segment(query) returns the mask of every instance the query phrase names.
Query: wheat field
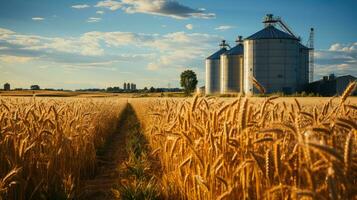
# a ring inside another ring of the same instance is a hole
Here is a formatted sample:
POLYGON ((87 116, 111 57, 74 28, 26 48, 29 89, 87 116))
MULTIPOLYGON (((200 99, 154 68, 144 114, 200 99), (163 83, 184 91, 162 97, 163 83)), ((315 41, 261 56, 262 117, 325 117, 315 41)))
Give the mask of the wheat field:
POLYGON ((197 96, 192 100, 175 100, 169 99, 161 101, 149 100, 143 101, 137 100, 132 102, 144 126, 144 133, 148 139, 155 155, 159 158, 162 166, 162 191, 166 199, 357 199, 357 156, 356 149, 357 129, 357 105, 348 101, 347 98, 356 87, 356 83, 352 83, 341 97, 314 105, 309 104, 305 105, 296 100, 289 103, 280 100, 276 97, 269 97, 259 103, 248 98, 240 97, 234 100, 227 101, 214 98, 201 98, 197 96))
POLYGON ((120 114, 125 104, 123 100, 70 99, 28 98, 0 98, 0 199, 72 199, 81 191, 77 191, 80 180, 89 177, 95 172, 96 156, 96 149, 103 144, 106 137, 114 130, 120 114))
POLYGON ((357 154, 356 150, 357 130, 357 99, 348 97, 356 88, 356 82, 350 84, 342 96, 329 99, 289 98, 268 97, 264 98, 239 97, 235 98, 202 97, 186 98, 82 98, 0 97, 0 199, 77 199, 81 196, 95 198, 89 190, 84 196, 82 189, 105 191, 104 199, 283 199, 357 199, 357 154), (118 138, 123 141, 111 142, 108 158, 113 159, 115 149, 128 148, 128 155, 119 150, 120 158, 98 179, 92 178, 98 176, 98 151, 102 148, 106 148, 105 143, 118 138), (119 127, 122 137, 111 137, 119 127), (92 180, 90 186, 83 187, 83 181, 92 180), (110 175, 113 180, 105 180, 110 175), (113 168, 118 175, 112 173, 113 168))

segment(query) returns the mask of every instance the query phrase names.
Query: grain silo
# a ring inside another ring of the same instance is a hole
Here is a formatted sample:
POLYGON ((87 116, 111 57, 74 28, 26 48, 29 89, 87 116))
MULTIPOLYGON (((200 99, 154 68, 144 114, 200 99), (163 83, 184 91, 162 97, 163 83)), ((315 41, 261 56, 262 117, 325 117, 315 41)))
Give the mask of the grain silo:
POLYGON ((221 88, 220 92, 223 94, 238 92, 241 92, 243 84, 243 55, 244 51, 243 46, 243 41, 241 36, 239 36, 237 40, 237 45, 229 50, 222 54, 220 59, 221 63, 221 85, 220 83, 221 88))
POLYGON ((210 56, 206 59, 206 86, 205 91, 206 89, 206 94, 210 94, 219 93, 220 91, 220 55, 227 51, 227 45, 224 39, 220 45, 221 49, 216 52, 210 56))
POLYGON ((311 48, 309 48, 301 44, 300 43, 299 54, 300 54, 299 57, 300 58, 299 63, 298 71, 297 71, 299 76, 298 81, 298 91, 302 91, 304 87, 308 82, 309 84, 309 65, 312 63, 309 63, 310 59, 311 48))
POLYGON ((269 14, 264 19, 265 28, 249 37, 244 40, 244 92, 247 94, 251 94, 255 93, 253 88, 252 77, 255 77, 258 82, 265 87, 267 93, 282 92, 289 94, 298 90, 301 85, 307 83, 306 77, 308 66, 307 59, 308 61, 308 54, 306 54, 306 48, 300 43, 300 39, 295 36, 283 21, 279 18, 274 18, 273 15, 269 14), (279 30, 276 26, 277 23, 286 31, 279 30))

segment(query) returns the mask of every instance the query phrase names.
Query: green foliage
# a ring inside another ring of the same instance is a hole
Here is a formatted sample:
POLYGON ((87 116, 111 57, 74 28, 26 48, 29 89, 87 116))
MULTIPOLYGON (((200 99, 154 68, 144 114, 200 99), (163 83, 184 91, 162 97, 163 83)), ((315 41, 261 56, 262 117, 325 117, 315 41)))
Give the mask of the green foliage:
POLYGON ((180 80, 180 84, 182 88, 183 86, 186 95, 188 95, 192 93, 196 88, 198 81, 197 82, 197 77, 195 72, 191 70, 185 70, 185 71, 181 73, 180 80))
POLYGON ((121 195, 121 199, 128 200, 153 200, 160 199, 156 181, 153 177, 150 181, 134 180, 133 180, 126 184, 122 186, 119 190, 121 195))
POLYGON ((140 126, 137 122, 137 124, 133 124, 134 131, 129 135, 126 144, 126 149, 128 153, 128 159, 125 163, 124 175, 125 179, 120 182, 114 190, 118 192, 120 199, 129 200, 153 200, 160 199, 160 192, 156 178, 152 174, 152 168, 148 154, 149 148, 145 137, 140 131, 140 126))

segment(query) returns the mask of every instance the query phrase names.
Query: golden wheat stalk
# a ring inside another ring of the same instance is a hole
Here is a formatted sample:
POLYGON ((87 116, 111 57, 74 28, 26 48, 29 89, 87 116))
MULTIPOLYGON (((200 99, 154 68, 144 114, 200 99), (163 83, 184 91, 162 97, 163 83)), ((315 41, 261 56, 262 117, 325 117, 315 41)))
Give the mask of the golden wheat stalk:
POLYGON ((266 90, 263 85, 262 85, 255 79, 256 78, 252 76, 253 85, 257 88, 260 93, 265 94, 266 92, 266 90))

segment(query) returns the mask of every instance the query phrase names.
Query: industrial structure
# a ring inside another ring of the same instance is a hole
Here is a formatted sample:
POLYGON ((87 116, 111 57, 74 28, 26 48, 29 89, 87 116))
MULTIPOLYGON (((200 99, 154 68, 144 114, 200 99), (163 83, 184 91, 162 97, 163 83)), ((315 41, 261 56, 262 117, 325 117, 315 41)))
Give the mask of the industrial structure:
POLYGON ((123 86, 123 90, 126 91, 132 91, 136 90, 136 84, 132 83, 124 83, 123 86))
POLYGON ((220 76, 221 72, 221 68, 220 57, 223 53, 227 51, 227 49, 228 45, 226 43, 224 39, 220 45, 221 49, 216 52, 210 56, 206 59, 206 85, 205 89, 207 94, 219 93, 221 88, 220 87, 220 82, 221 78, 220 76))
POLYGON ((220 64, 221 70, 220 77, 221 81, 220 88, 221 93, 226 93, 239 92, 243 86, 243 77, 242 79, 243 73, 243 43, 242 36, 239 36, 237 40, 236 41, 236 46, 225 52, 220 56, 220 64))
POLYGON ((132 83, 129 85, 131 85, 130 89, 131 87, 131 90, 136 90, 136 84, 132 83))
MULTIPOLYGON (((325 96, 342 95, 348 84, 354 81, 357 81, 357 78, 353 76, 349 75, 348 75, 337 77, 333 74, 328 75, 330 76, 324 76, 321 80, 315 81, 307 85, 305 89, 306 92, 309 93, 320 94, 318 95, 325 96)), ((357 91, 355 91, 354 95, 356 95, 357 91)))
POLYGON ((254 88, 255 80, 266 89, 266 93, 282 92, 287 93, 291 93, 301 91, 305 85, 312 81, 313 73, 313 45, 313 30, 312 28, 308 44, 309 48, 301 44, 301 39, 295 35, 283 20, 279 17, 275 17, 271 14, 267 14, 263 21, 265 27, 256 33, 244 39, 239 35, 236 46, 232 48, 224 41, 220 44, 221 49, 210 56, 206 59, 206 94, 212 94, 219 93, 223 94, 241 92, 249 95, 259 92, 254 88))
POLYGON ((11 89, 10 84, 9 83, 5 83, 4 86, 4 91, 10 91, 11 89))

